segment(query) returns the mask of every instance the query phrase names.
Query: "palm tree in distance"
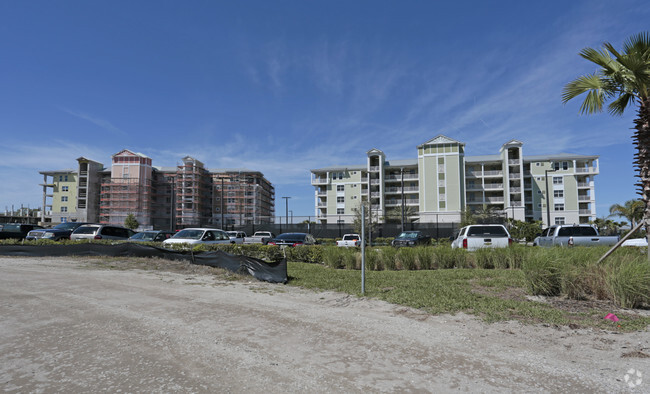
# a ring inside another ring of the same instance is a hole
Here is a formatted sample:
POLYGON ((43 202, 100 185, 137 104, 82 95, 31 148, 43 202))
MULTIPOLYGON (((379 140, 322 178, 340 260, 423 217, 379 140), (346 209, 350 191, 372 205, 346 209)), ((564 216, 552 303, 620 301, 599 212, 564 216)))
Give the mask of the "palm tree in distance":
POLYGON ((634 228, 639 221, 643 219, 645 205, 642 201, 638 200, 629 200, 624 203, 624 205, 616 204, 609 207, 610 216, 616 216, 625 217, 631 223, 631 227, 634 228))
MULTIPOLYGON (((608 102, 608 112, 612 115, 618 116, 622 115, 628 106, 634 106, 638 108, 637 116, 634 121, 635 129, 632 139, 637 151, 634 163, 637 169, 640 180, 636 185, 644 205, 644 213, 643 218, 646 224, 646 231, 650 221, 650 61, 650 35, 647 31, 628 38, 623 45, 623 51, 619 52, 609 43, 604 43, 602 51, 587 47, 580 52, 580 56, 596 64, 599 68, 593 74, 581 76, 570 82, 563 88, 562 99, 563 103, 586 93, 579 111, 584 114, 590 114, 602 112, 604 103, 608 102)), ((650 230, 646 232, 650 241, 650 230)), ((647 254, 650 260, 650 247, 647 254)))

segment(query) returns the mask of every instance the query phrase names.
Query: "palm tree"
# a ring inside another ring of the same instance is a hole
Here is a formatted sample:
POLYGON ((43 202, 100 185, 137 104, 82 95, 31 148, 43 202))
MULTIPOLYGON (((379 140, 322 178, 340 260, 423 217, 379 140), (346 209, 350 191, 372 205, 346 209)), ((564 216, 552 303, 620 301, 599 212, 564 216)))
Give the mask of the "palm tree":
MULTIPOLYGON (((581 76, 567 84, 563 90, 562 99, 564 103, 586 92, 584 100, 580 108, 581 113, 588 114, 602 112, 604 103, 608 102, 608 112, 612 115, 618 116, 622 115, 628 106, 638 107, 637 117, 634 121, 635 129, 633 140, 636 147, 635 162, 640 180, 636 185, 639 189, 640 199, 644 204, 644 213, 643 218, 646 224, 646 230, 650 222, 650 39, 650 35, 647 31, 628 38, 623 45, 623 50, 620 54, 610 43, 604 43, 602 51, 587 47, 580 52, 580 56, 598 65, 598 70, 592 74, 581 76)), ((647 254, 650 260, 650 247, 647 254)), ((650 231, 647 231, 649 241, 650 231)))
POLYGON ((624 217, 629 220, 633 229, 639 221, 643 219, 645 205, 642 201, 638 200, 629 200, 624 203, 624 205, 616 204, 609 207, 610 216, 617 216, 624 217))

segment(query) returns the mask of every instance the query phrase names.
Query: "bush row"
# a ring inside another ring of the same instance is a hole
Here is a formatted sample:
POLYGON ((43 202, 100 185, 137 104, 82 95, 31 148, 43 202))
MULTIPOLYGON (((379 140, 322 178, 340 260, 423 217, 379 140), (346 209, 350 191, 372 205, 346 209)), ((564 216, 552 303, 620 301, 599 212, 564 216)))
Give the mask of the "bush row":
POLYGON ((529 293, 534 295, 555 296, 562 295, 572 299, 582 299, 593 298, 607 300, 612 300, 618 305, 625 308, 636 308, 646 304, 650 304, 650 265, 647 259, 647 255, 634 248, 620 250, 601 264, 596 263, 606 249, 602 248, 580 248, 574 249, 552 248, 543 250, 539 253, 532 253, 525 260, 522 267, 529 293))

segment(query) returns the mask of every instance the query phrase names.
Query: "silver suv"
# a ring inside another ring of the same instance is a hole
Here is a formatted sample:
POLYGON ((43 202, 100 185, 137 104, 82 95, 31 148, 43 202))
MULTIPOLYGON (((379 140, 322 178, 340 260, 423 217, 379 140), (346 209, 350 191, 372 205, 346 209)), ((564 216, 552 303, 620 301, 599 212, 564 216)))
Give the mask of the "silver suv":
POLYGON ((136 233, 132 230, 128 229, 124 227, 104 224, 89 224, 87 225, 83 225, 79 227, 71 234, 70 239, 73 240, 126 240, 136 233))

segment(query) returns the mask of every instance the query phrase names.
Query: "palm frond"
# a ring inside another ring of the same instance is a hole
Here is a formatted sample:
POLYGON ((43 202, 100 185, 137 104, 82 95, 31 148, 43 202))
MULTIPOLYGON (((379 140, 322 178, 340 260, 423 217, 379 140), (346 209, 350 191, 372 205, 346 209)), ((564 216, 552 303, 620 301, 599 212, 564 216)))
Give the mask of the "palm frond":
POLYGON ((622 115, 629 104, 633 102, 636 96, 630 93, 622 93, 618 98, 611 102, 608 106, 608 112, 612 115, 618 116, 622 115))
POLYGON ((615 71, 616 65, 614 59, 605 51, 601 51, 591 48, 585 48, 580 52, 580 56, 600 66, 608 71, 615 71))
POLYGON ((642 53, 648 54, 650 50, 650 32, 642 32, 628 38, 623 45, 624 52, 628 54, 633 53, 644 54, 642 53))
POLYGON ((574 98, 584 93, 588 93, 581 106, 580 111, 582 113, 590 113, 601 112, 606 93, 604 89, 607 85, 607 81, 597 74, 582 76, 573 81, 568 83, 563 89, 562 98, 563 104, 574 98))

